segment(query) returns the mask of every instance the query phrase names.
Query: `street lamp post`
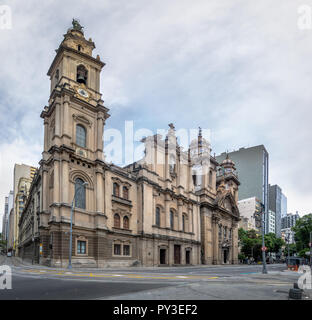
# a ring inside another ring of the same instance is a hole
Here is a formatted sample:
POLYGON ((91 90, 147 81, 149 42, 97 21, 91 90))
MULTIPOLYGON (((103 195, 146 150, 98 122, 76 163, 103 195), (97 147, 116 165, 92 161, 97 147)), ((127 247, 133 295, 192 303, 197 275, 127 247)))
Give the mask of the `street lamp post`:
POLYGON ((84 186, 88 185, 87 184, 87 182, 82 183, 84 184, 79 185, 79 186, 75 191, 74 196, 72 202, 71 208, 70 225, 70 237, 69 254, 69 260, 68 269, 72 269, 72 262, 71 264, 72 256, 72 228, 73 216, 74 206, 76 194, 77 191, 84 186))
POLYGON ((262 253, 263 267, 262 272, 263 274, 267 274, 266 264, 265 247, 264 234, 265 236, 265 221, 264 217, 265 213, 265 207, 261 202, 262 212, 261 226, 262 228, 262 253))
POLYGON ((312 270, 312 231, 310 231, 310 267, 312 270))
POLYGON ((290 232, 287 232, 287 239, 288 249, 287 266, 289 266, 290 256, 290 249, 289 245, 290 243, 290 232))

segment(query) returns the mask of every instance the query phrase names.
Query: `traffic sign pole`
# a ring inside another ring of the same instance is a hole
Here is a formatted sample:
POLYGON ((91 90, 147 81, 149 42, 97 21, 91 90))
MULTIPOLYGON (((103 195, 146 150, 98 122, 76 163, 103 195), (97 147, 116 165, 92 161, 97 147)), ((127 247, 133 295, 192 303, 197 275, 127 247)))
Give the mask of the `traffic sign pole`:
MULTIPOLYGON (((264 233, 265 235, 265 221, 264 217, 265 213, 265 206, 261 203, 262 210, 261 211, 262 217, 261 221, 262 233, 262 248, 265 248, 264 233)), ((266 261, 265 250, 262 250, 263 269, 262 272, 263 274, 267 274, 266 263, 266 261)))

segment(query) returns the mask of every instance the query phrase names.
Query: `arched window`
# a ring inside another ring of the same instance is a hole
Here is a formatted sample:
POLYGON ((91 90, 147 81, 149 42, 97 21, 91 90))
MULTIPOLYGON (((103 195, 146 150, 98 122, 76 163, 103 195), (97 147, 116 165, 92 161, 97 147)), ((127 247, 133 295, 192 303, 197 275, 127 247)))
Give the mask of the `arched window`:
POLYGON ((170 228, 173 229, 174 229, 174 214, 173 210, 170 210, 170 228))
POLYGON ((86 192, 85 185, 83 185, 84 181, 82 179, 78 178, 75 181, 75 207, 83 209, 86 209, 86 192))
POLYGON ((124 186, 123 189, 123 198, 128 200, 128 188, 124 186))
POLYGON ((116 228, 120 228, 120 216, 117 214, 115 214, 114 217, 114 227, 116 228))
POLYGON ((129 229, 129 218, 126 216, 124 216, 123 221, 123 228, 125 229, 129 229))
POLYGON ((88 72, 86 68, 83 65, 79 65, 77 68, 77 77, 76 79, 78 83, 84 83, 85 85, 87 84, 88 72))
POLYGON ((77 123, 76 130, 76 144, 81 147, 86 147, 86 130, 82 125, 78 124, 77 123))
POLYGON ((160 227, 160 208, 158 207, 156 207, 155 220, 157 226, 160 227))
POLYGON ((114 183, 113 186, 113 195, 119 197, 119 193, 120 195, 119 190, 119 185, 116 183, 114 183))

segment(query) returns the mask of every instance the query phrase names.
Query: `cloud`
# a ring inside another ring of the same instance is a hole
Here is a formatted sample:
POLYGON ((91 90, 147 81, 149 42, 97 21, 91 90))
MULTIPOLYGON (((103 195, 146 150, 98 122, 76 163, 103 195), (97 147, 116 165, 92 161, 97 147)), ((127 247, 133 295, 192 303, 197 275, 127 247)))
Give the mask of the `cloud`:
MULTIPOLYGON (((92 37, 96 44, 96 51, 106 63, 101 76, 101 89, 106 106, 110 108, 110 116, 105 127, 123 130, 124 120, 134 120, 136 128, 166 128, 168 123, 174 122, 177 129, 202 127, 211 129, 213 152, 236 149, 242 146, 264 144, 270 154, 270 183, 280 185, 288 198, 289 211, 310 212, 312 192, 309 187, 311 176, 308 166, 312 159, 311 145, 312 133, 310 127, 312 94, 311 88, 312 50, 312 30, 301 31, 297 27, 299 1, 276 0, 273 7, 269 0, 259 2, 235 1, 178 0, 166 1, 92 1, 49 1, 39 2, 32 0, 22 2, 13 0, 6 2, 12 7, 13 21, 13 30, 0 30, 0 58, 2 62, 0 73, 0 124, 3 129, 0 134, 0 152, 7 156, 4 173, 6 178, 1 177, 0 212, 4 206, 4 197, 10 189, 8 182, 2 182, 10 178, 14 162, 37 163, 40 157, 43 136, 42 120, 39 115, 43 107, 47 104, 49 92, 49 80, 46 74, 57 48, 73 17, 78 17, 84 27, 86 37, 92 37), (27 158, 22 156, 23 152, 27 154, 27 158)), ((312 6, 311 0, 305 3, 312 6)))

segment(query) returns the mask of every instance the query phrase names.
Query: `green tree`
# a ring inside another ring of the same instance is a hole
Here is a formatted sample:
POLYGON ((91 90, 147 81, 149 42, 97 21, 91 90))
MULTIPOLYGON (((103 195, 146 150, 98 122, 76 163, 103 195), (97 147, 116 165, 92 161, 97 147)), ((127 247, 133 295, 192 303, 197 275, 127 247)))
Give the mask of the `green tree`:
MULTIPOLYGON (((296 244, 289 244, 289 256, 294 256, 294 255, 297 251, 296 244)), ((287 244, 284 248, 283 253, 284 256, 287 257, 288 257, 288 246, 287 244)))
POLYGON ((291 229, 295 232, 295 240, 297 249, 297 253, 305 249, 309 249, 310 236, 310 232, 312 232, 312 215, 311 213, 302 217, 296 221, 296 225, 291 229))
POLYGON ((261 250, 261 242, 259 236, 255 230, 249 230, 247 231, 241 228, 240 228, 238 232, 239 236, 239 240, 242 254, 243 254, 247 257, 253 257, 256 259, 260 256, 261 250))
POLYGON ((269 233, 264 236, 265 240, 265 245, 268 249, 266 250, 271 253, 278 253, 282 247, 283 245, 284 247, 285 243, 281 238, 277 238, 275 234, 273 233, 269 233))

